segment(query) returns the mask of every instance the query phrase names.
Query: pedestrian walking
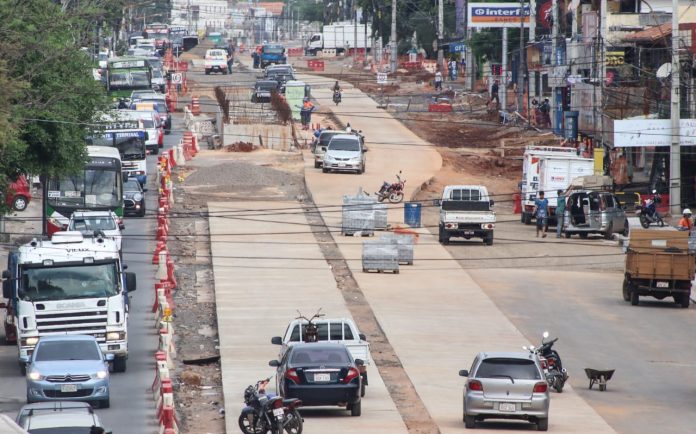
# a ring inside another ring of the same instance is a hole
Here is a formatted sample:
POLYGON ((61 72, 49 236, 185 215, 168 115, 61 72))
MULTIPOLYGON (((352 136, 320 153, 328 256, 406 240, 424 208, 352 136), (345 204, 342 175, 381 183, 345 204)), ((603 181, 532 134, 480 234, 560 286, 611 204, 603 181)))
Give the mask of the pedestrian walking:
POLYGON ((233 62, 234 58, 232 53, 229 53, 227 57, 227 63, 228 73, 231 74, 232 74, 233 62))
POLYGON ((563 190, 557 190, 557 204, 555 212, 557 224, 556 229, 557 238, 561 238, 561 236, 564 220, 564 215, 566 204, 565 196, 563 194, 563 190))
POLYGON ((436 92, 437 90, 442 91, 442 83, 443 79, 442 74, 439 69, 438 70, 435 74, 434 83, 436 92))
POLYGON ((536 211, 535 209, 536 225, 536 237, 539 237, 539 233, 542 232, 542 238, 544 238, 548 235, 546 233, 548 229, 548 199, 545 199, 543 190, 538 193, 538 197, 535 201, 536 211))
POLYGON ((489 102, 490 104, 494 100, 496 101, 496 105, 499 105, 499 94, 498 96, 499 90, 499 81, 495 80, 491 87, 491 94, 489 102))
POLYGON ((311 115, 315 108, 308 97, 304 97, 303 104, 301 107, 301 113, 300 111, 301 116, 302 130, 308 130, 311 123, 311 115))
POLYGON ((542 117, 542 128, 550 128, 551 126, 550 113, 550 106, 549 99, 545 98, 543 102, 540 105, 539 109, 541 113, 542 117))
POLYGON ((448 66, 450 81, 456 81, 457 79, 457 63, 455 59, 453 58, 452 57, 448 63, 448 66))

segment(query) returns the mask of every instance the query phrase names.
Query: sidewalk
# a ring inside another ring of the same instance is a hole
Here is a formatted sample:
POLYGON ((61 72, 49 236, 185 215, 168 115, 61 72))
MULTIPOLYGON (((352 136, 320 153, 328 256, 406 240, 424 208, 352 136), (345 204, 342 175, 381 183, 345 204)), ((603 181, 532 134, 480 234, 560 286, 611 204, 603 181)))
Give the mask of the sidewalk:
MULTIPOLYGON (((363 273, 360 261, 362 239, 334 236, 354 275, 423 401, 443 433, 462 432, 462 389, 464 380, 457 376, 458 370, 468 368, 477 352, 499 350, 517 351, 528 342, 482 290, 427 230, 423 229, 415 253, 415 265, 402 267, 399 275, 363 273)), ((355 193, 360 185, 370 192, 402 169, 406 182, 406 198, 441 167, 441 158, 435 150, 383 110, 377 109, 375 102, 350 85, 343 83, 344 95, 342 104, 333 110, 341 121, 363 131, 370 151, 367 155, 367 172, 359 177, 353 174, 325 174, 313 169, 311 155, 305 154, 307 185, 317 206, 340 205, 342 195, 355 193)), ((564 394, 552 394, 550 430, 561 433, 614 433, 613 429, 567 385, 564 394)), ((312 88, 313 96, 325 110, 331 100, 329 88, 312 88)), ((324 221, 331 227, 340 227, 340 212, 323 212, 324 221)), ((389 219, 391 223, 403 223, 403 206, 390 208, 389 219)), ((303 76, 310 84, 317 77, 303 76)))
MULTIPOLYGON (((237 419, 243 406, 243 391, 249 385, 274 373, 276 369, 268 367, 268 361, 277 358, 280 347, 270 344, 271 337, 283 334, 289 322, 297 316, 297 310, 308 316, 321 308, 329 317, 350 317, 342 296, 337 289, 333 275, 326 263, 312 232, 308 230, 307 222, 300 203, 276 201, 263 202, 245 201, 241 202, 209 203, 211 249, 213 260, 223 386, 225 396, 226 426, 228 433, 238 432, 237 419), (282 221, 268 214, 270 209, 283 209, 282 221), (284 235, 262 235, 270 232, 284 235)), ((321 409, 301 409, 305 421, 305 433, 362 432, 379 434, 406 433, 406 428, 376 368, 372 365, 368 367, 369 385, 363 401, 361 417, 352 417, 345 409, 325 407, 321 409)))

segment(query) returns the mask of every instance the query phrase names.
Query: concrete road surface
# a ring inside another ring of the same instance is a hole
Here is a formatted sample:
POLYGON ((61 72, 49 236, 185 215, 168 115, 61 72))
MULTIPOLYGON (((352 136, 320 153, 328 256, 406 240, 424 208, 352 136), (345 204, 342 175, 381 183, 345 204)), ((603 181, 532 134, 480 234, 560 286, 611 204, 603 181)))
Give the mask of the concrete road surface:
MULTIPOLYGON (((362 273, 360 259, 360 239, 335 237, 356 278, 424 403, 443 432, 458 432, 462 429, 461 414, 461 389, 464 382, 456 376, 459 369, 468 368, 478 351, 515 350, 529 342, 500 311, 480 287, 425 230, 421 230, 420 244, 416 246, 414 267, 403 266, 399 275, 362 273)), ((345 84, 344 101, 336 111, 337 117, 366 133, 368 148, 367 174, 360 176, 344 174, 324 174, 314 169, 311 158, 306 157, 307 183, 315 201, 319 206, 340 204, 342 195, 355 193, 359 186, 377 188, 384 179, 401 170, 408 175, 406 197, 410 196, 416 187, 435 173, 441 165, 439 154, 388 114, 378 109, 373 101, 345 84), (404 141, 409 146, 385 145, 380 143, 396 143, 404 141), (344 113, 361 113, 353 117, 344 113)), ((614 432, 607 423, 569 387, 563 395, 553 395, 549 429, 557 432, 614 432)), ((321 104, 330 101, 331 95, 329 89, 314 89, 313 94, 321 104)), ((328 225, 340 225, 340 214, 326 210, 323 215, 328 225)), ((401 222, 403 209, 394 206, 389 215, 391 222, 401 222)))
MULTIPOLYGON (((297 309, 308 317, 320 308, 329 317, 350 317, 342 296, 337 289, 334 278, 311 232, 307 230, 307 221, 298 202, 241 202, 209 203, 210 219, 210 233, 214 272, 223 384, 225 396, 226 424, 228 433, 238 432, 237 419, 243 406, 243 391, 249 385, 274 374, 276 369, 268 366, 269 361, 277 358, 280 347, 270 344, 271 337, 283 335, 289 322, 297 316, 297 309), (296 213, 284 211, 283 222, 270 225, 261 211, 274 208, 297 209, 296 213), (262 235, 266 232, 280 232, 285 235, 262 235)), ((369 385, 362 403, 362 416, 353 418, 345 408, 323 407, 316 409, 300 409, 305 421, 304 431, 310 433, 406 433, 406 429, 375 367, 368 366, 369 385)))

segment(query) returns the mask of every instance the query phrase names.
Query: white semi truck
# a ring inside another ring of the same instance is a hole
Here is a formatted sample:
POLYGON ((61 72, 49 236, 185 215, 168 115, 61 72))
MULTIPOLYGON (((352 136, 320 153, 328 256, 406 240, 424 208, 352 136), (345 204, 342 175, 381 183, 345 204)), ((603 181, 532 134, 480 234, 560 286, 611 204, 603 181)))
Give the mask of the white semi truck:
POLYGON ((565 191, 570 185, 573 179, 594 174, 594 160, 590 158, 584 158, 579 156, 575 148, 567 147, 537 146, 531 145, 526 147, 523 157, 523 167, 522 180, 520 184, 521 190, 521 203, 522 207, 521 222, 529 225, 534 217, 535 201, 539 192, 543 191, 549 203, 550 220, 556 220, 555 211, 557 203, 557 190, 565 191))
POLYGON ((136 291, 136 277, 134 273, 125 272, 117 246, 113 240, 98 235, 93 238, 84 238, 80 232, 62 231, 54 234, 49 242, 34 240, 10 253, 8 260, 8 269, 3 272, 3 297, 8 301, 0 304, 6 308, 5 327, 7 338, 10 342, 15 341, 18 349, 20 367, 22 371, 40 337, 50 335, 77 334, 94 336, 104 353, 114 354, 113 370, 117 372, 125 372, 128 353, 128 292, 136 291))
POLYGON ((316 33, 312 34, 307 42, 305 49, 305 53, 309 55, 315 55, 320 51, 324 50, 335 49, 338 55, 348 48, 369 49, 371 45, 370 39, 366 37, 364 24, 355 25, 349 22, 347 23, 337 23, 323 26, 321 33, 316 33))

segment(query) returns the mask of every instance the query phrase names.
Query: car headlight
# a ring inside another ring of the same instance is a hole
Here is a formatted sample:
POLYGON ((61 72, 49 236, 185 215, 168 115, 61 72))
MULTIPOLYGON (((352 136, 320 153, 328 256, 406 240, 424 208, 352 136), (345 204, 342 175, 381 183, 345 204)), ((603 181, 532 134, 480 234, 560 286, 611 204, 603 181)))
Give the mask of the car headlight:
POLYGON ((38 342, 39 338, 37 337, 27 337, 29 338, 25 338, 21 339, 21 346, 35 346, 38 342))
POLYGON ((125 332, 108 332, 106 335, 106 339, 107 341, 124 340, 125 338, 125 332))
POLYGON ((133 200, 138 202, 142 200, 143 199, 143 195, 141 193, 137 193, 133 195, 133 200))
POLYGON ((30 380, 37 381, 44 380, 42 379, 46 378, 37 371, 32 371, 27 374, 27 376, 30 380))
POLYGON ((93 378, 98 379, 102 379, 106 378, 108 374, 107 371, 103 370, 97 372, 93 376, 93 378))
POLYGON ((352 162, 360 162, 361 158, 360 160, 360 157, 353 157, 349 160, 352 162))

